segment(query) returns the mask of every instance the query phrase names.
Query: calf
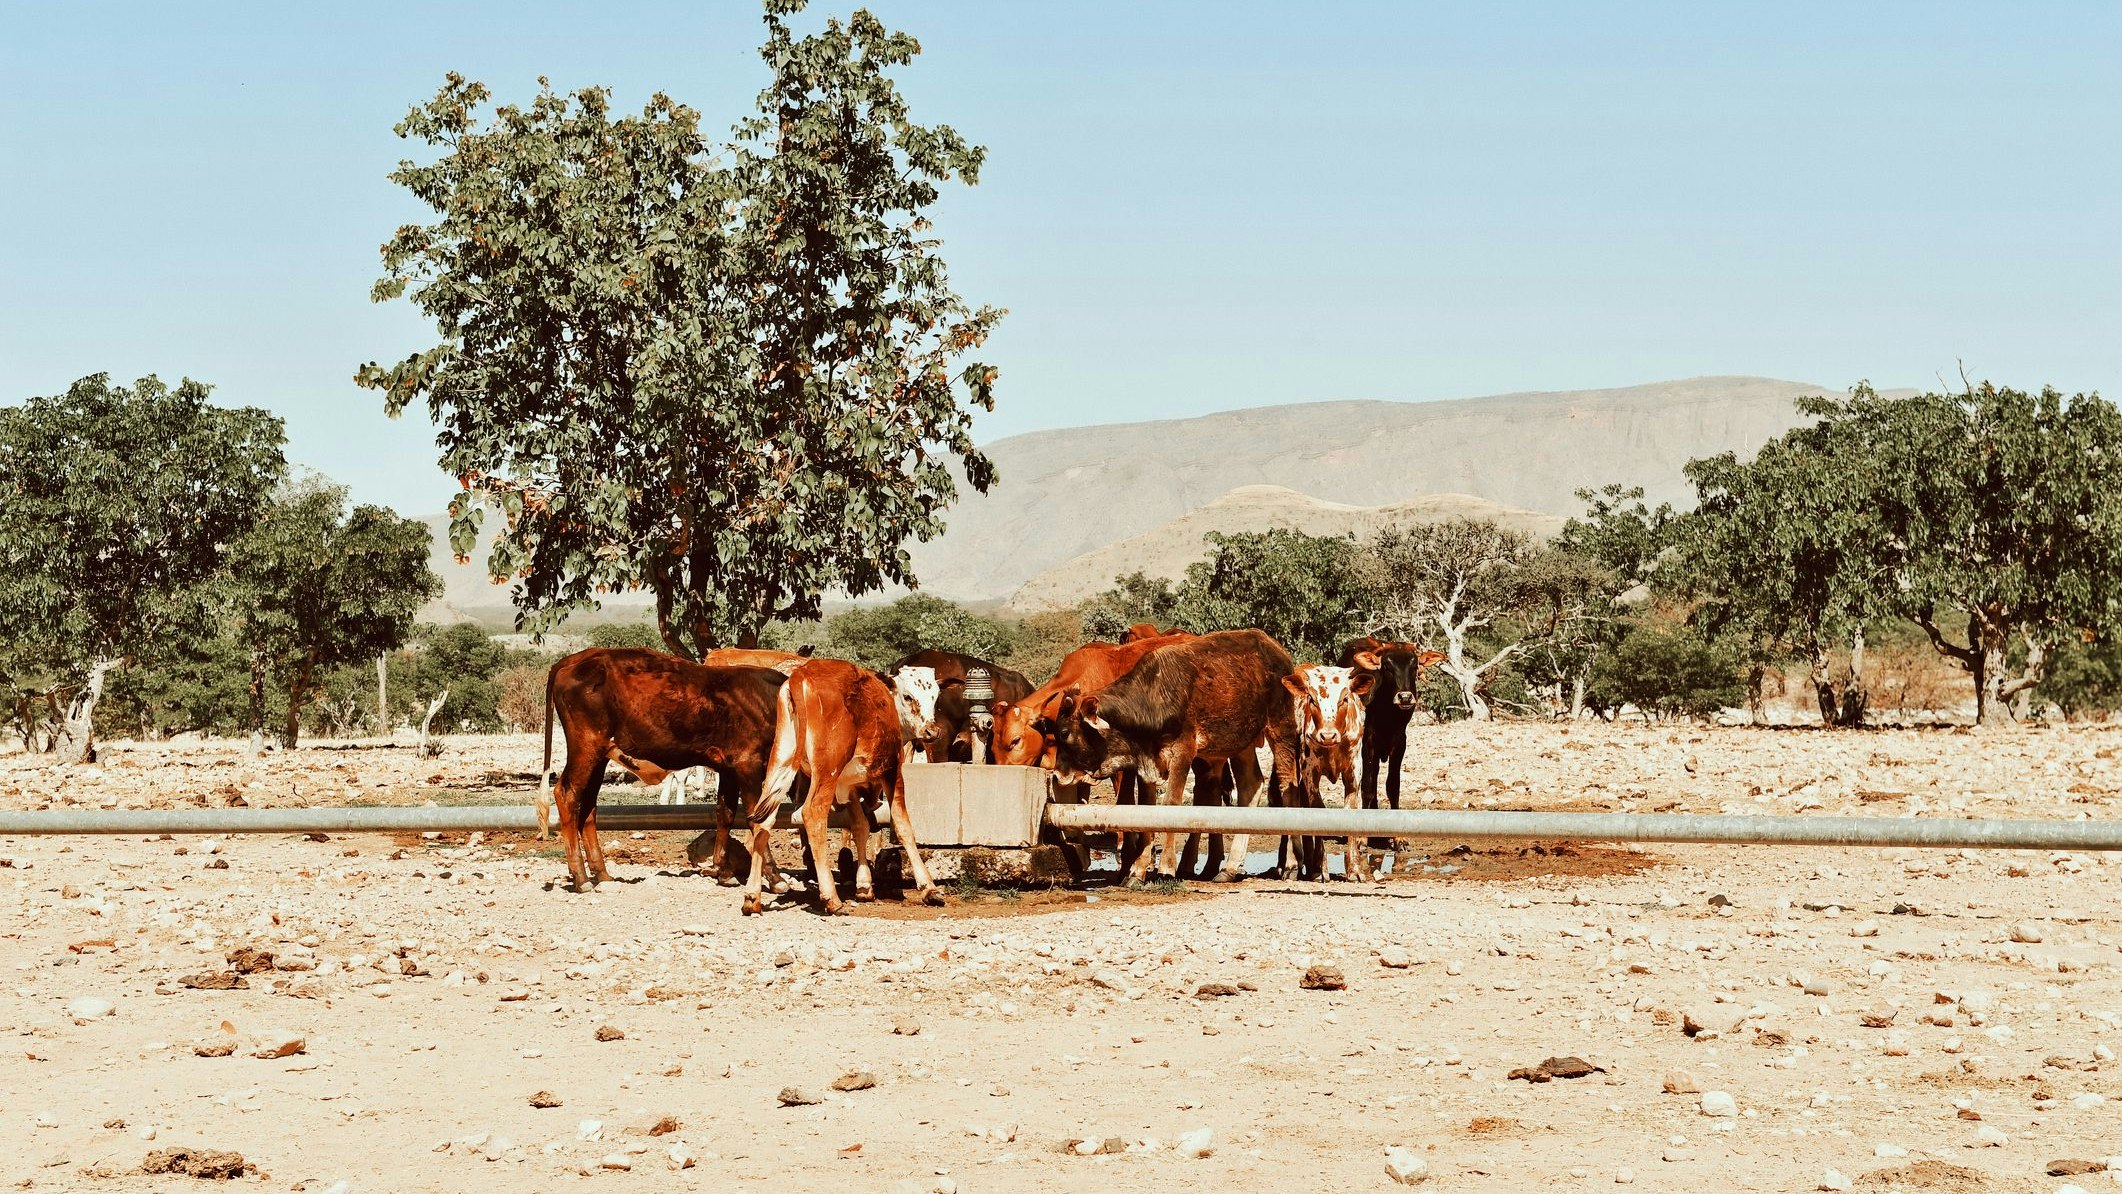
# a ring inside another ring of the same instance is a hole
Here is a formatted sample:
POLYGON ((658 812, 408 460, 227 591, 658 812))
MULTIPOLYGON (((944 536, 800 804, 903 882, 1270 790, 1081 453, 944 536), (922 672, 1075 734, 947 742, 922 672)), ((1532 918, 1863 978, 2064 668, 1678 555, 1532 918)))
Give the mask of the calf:
POLYGON ((666 806, 674 803, 681 806, 689 804, 689 793, 697 791, 703 799, 710 794, 712 772, 703 767, 694 767, 671 772, 663 779, 658 795, 658 804, 666 806))
POLYGON ((572 890, 579 892, 610 878, 596 829, 595 808, 607 763, 616 763, 647 783, 661 783, 670 773, 701 766, 716 773, 723 804, 710 871, 721 873, 733 805, 755 800, 765 779, 767 754, 774 737, 777 695, 787 677, 769 668, 709 667, 639 648, 593 648, 561 658, 549 671, 544 726, 544 770, 552 770, 552 729, 557 718, 565 733, 566 757, 553 787, 572 890))
POLYGON ((1341 666, 1375 672, 1376 678, 1367 698, 1363 727, 1361 788, 1362 806, 1370 810, 1379 807, 1377 799, 1379 771, 1383 769, 1389 806, 1398 809, 1408 724, 1419 705, 1418 688, 1423 669, 1444 658, 1442 654, 1408 642, 1393 642, 1367 637, 1346 643, 1340 661, 1341 666), (1367 665, 1359 661, 1367 655, 1373 662, 1367 665))
MULTIPOLYGON (((1090 642, 1066 655, 1053 679, 1019 699, 998 701, 994 709, 994 762, 1006 765, 1034 765, 1054 769, 1051 735, 1062 694, 1074 691, 1078 698, 1099 693, 1139 663, 1149 652, 1196 637, 1183 631, 1164 635, 1133 637, 1123 644, 1090 642)), ((1197 803, 1210 799, 1219 804, 1229 787, 1227 767, 1222 770, 1223 783, 1199 784, 1212 770, 1206 762, 1195 768, 1197 803)), ((1138 798, 1136 778, 1132 768, 1116 771, 1111 777, 1118 804, 1134 804, 1138 798)), ((1121 835, 1120 869, 1126 874, 1147 844, 1146 834, 1121 835)), ((1222 862, 1221 837, 1216 837, 1207 852, 1203 873, 1214 874, 1222 862)), ((1070 865, 1081 874, 1082 862, 1070 849, 1070 865)), ((1087 799, 1087 791, 1076 794, 1076 799, 1087 799)))
POLYGON ((699 661, 706 666, 752 666, 772 668, 786 674, 804 662, 809 656, 807 646, 802 653, 768 649, 722 648, 711 650, 699 661))
POLYGON ((822 659, 796 667, 779 693, 769 772, 750 809, 752 869, 742 906, 746 915, 763 911, 762 878, 772 869, 771 828, 781 806, 789 800, 800 775, 810 781, 800 812, 803 832, 819 865, 815 867, 820 898, 827 914, 845 913, 832 869, 821 862, 829 856, 829 819, 835 804, 860 803, 848 818, 856 862, 855 899, 874 899, 867 835, 878 802, 889 799, 893 834, 903 849, 923 902, 940 905, 942 899, 921 856, 906 799, 902 766, 903 724, 933 724, 933 707, 895 712, 895 695, 876 674, 845 661, 822 659))
MULTIPOLYGON (((1282 679, 1294 700, 1295 720, 1302 751, 1300 784, 1306 807, 1322 808, 1321 782, 1331 780, 1341 785, 1343 805, 1349 805, 1358 789, 1353 756, 1363 738, 1365 715, 1363 703, 1376 682, 1376 657, 1359 652, 1354 668, 1306 664, 1282 679)), ((1349 878, 1369 881, 1370 874, 1358 834, 1346 838, 1344 874, 1349 878)), ((1316 837, 1299 840, 1300 865, 1308 877, 1325 877, 1324 855, 1316 837)))
MULTIPOLYGON (((1288 654, 1271 637, 1257 630, 1235 630, 1205 635, 1154 650, 1101 693, 1064 692, 1057 705, 1053 735, 1056 770, 1061 779, 1102 778, 1132 767, 1145 783, 1154 775, 1163 779, 1165 803, 1183 803, 1194 762, 1227 762, 1233 770, 1238 805, 1250 805, 1264 782, 1254 750, 1264 741, 1273 756, 1273 801, 1285 802, 1284 785, 1296 776, 1297 746, 1293 707, 1278 681, 1294 669, 1288 654)), ((1246 836, 1237 834, 1225 857, 1224 878, 1242 877, 1246 836)), ((1162 865, 1175 863, 1173 833, 1162 834, 1162 865)))
POLYGON ((974 725, 972 711, 964 691, 967 672, 974 667, 987 669, 993 689, 995 703, 1020 702, 1035 689, 1027 677, 1016 671, 967 654, 936 649, 922 649, 897 662, 893 670, 910 666, 932 669, 939 691, 936 707, 937 735, 922 745, 928 763, 994 761, 992 722, 985 730, 974 725))

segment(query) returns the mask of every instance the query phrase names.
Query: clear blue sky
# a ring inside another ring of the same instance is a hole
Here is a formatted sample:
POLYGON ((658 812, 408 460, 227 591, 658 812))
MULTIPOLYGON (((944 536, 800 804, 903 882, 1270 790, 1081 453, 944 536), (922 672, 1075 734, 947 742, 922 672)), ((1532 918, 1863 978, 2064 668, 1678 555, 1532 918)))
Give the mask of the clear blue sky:
MULTIPOLYGON (((1002 369, 1001 406, 980 435, 1338 397, 1422 399, 1744 372, 1820 382, 1932 385, 1962 358, 1978 377, 2122 393, 2122 6, 2103 4, 1031 4, 880 0, 872 8, 926 47, 903 81, 921 119, 950 123, 992 150, 983 185, 951 194, 939 223, 961 291, 1012 310, 989 355, 1002 369)), ((232 5, 8 3, 0 17, 0 402, 51 392, 92 371, 202 378, 227 402, 269 406, 288 420, 292 456, 408 513, 438 511, 450 496, 422 417, 387 422, 352 370, 432 342, 408 305, 368 303, 381 239, 421 212, 384 177, 406 150, 389 127, 455 68, 519 100, 542 72, 563 88, 604 82, 630 107, 662 88, 728 126, 764 82, 752 3, 232 5)))

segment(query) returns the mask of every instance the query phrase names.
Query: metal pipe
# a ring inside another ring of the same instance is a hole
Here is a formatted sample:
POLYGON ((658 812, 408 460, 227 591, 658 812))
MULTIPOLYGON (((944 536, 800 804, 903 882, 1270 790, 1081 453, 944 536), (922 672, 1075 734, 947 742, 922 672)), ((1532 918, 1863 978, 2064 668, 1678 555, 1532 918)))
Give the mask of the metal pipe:
MULTIPOLYGON (((534 807, 526 805, 487 806, 390 806, 248 809, 0 811, 0 837, 23 835, 179 835, 498 831, 536 832, 538 825, 534 807)), ((596 812, 600 832, 713 829, 718 821, 715 804, 672 806, 603 803, 596 812)), ((793 808, 784 808, 778 826, 793 826, 793 808)), ((843 828, 846 809, 835 809, 834 826, 843 828)), ((889 824, 888 808, 879 808, 878 824, 889 824)))
POLYGON ((1399 837, 1881 847, 1962 847, 2102 851, 2122 850, 2122 823, 2105 821, 1989 820, 1612 813, 1575 813, 1105 805, 1048 803, 1045 822, 1057 829, 1142 832, 1208 832, 1265 835, 1299 834, 1325 836, 1370 835, 1399 837))

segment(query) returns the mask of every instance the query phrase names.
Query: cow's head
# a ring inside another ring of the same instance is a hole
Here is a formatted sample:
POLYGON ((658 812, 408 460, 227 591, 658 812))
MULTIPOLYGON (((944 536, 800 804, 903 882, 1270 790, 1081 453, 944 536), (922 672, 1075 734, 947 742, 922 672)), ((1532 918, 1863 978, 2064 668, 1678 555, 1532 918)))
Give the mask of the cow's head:
POLYGON ((1033 723, 1048 738, 1056 777, 1064 782, 1086 782, 1109 775, 1112 769, 1112 727, 1101 714, 1099 695, 1082 696, 1078 687, 1073 686, 1061 694, 1052 707, 1052 715, 1033 723))
POLYGON ((1051 766, 1051 761, 1045 757, 1048 753, 1049 735, 1038 727, 1042 718, 1051 726, 1051 718, 1045 718, 1045 710, 1057 700, 1057 696, 1037 706, 1004 700, 996 702, 993 708, 994 726, 991 755, 994 762, 1004 765, 1051 766))
POLYGON ((1412 644, 1395 643, 1382 645, 1373 651, 1359 653, 1354 660, 1357 671, 1373 671, 1376 675, 1375 690, 1389 695, 1392 705, 1400 710, 1414 710, 1418 705, 1418 689, 1423 669, 1444 658, 1441 653, 1420 648, 1412 644))
POLYGON ((929 667, 901 666, 895 675, 892 684, 903 740, 923 744, 933 741, 940 732, 936 717, 936 705, 940 690, 934 669, 929 667))
POLYGON ((1282 678, 1294 701, 1297 726, 1303 741, 1310 745, 1329 746, 1360 741, 1363 729, 1364 700, 1377 682, 1376 670, 1318 665, 1306 665, 1282 678))

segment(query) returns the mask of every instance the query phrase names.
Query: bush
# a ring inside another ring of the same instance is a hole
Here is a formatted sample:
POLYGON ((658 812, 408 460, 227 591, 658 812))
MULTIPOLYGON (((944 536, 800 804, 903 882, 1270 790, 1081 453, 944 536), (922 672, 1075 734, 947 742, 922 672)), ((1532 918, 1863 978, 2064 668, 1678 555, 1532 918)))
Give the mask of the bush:
POLYGON ((1749 694, 1744 669, 1735 653, 1720 644, 1709 643, 1685 629, 1669 630, 1640 625, 1630 630, 1613 650, 1603 655, 1595 666, 1588 703, 1607 709, 1630 703, 1647 713, 1707 717, 1725 708, 1745 705, 1749 694))
POLYGON ((853 608, 834 615, 826 621, 824 653, 880 671, 918 649, 931 648, 960 652, 996 662, 1008 655, 1014 646, 1016 630, 1010 623, 971 611, 942 598, 923 593, 912 593, 884 606, 853 608))

